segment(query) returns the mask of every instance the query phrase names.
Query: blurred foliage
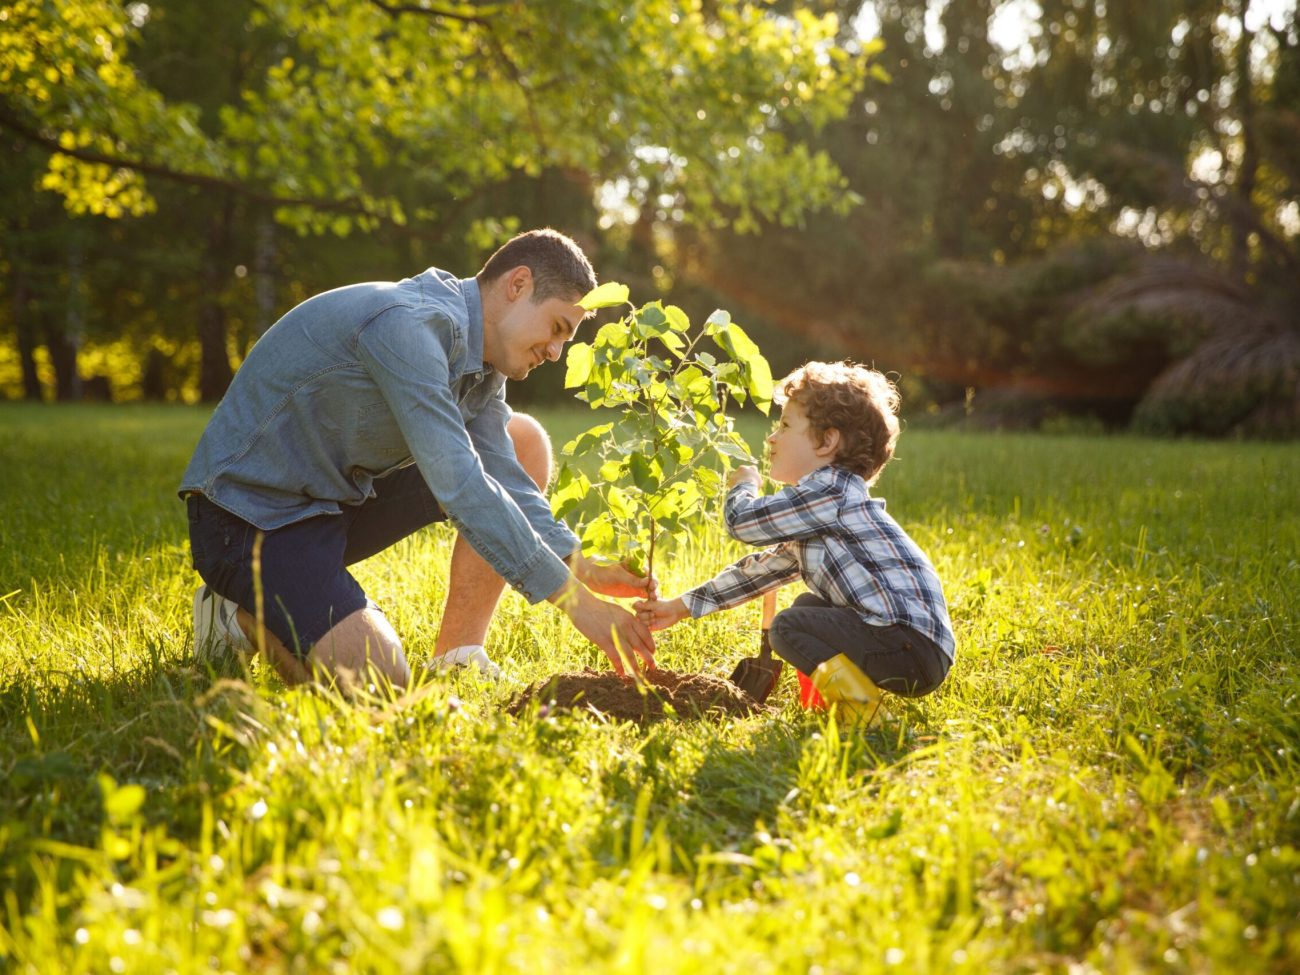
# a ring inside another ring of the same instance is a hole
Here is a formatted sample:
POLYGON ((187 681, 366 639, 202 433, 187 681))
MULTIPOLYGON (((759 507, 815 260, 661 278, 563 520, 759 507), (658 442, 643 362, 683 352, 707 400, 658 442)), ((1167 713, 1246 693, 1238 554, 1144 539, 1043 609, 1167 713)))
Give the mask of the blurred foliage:
MULTIPOLYGON (((43 171, 26 187, 60 195, 69 217, 137 218, 168 261, 198 265, 189 284, 172 272, 144 289, 153 308, 176 298, 201 346, 200 394, 214 399, 229 380, 228 338, 243 338, 238 317, 250 310, 240 291, 259 248, 264 262, 319 261, 319 247, 285 245, 288 235, 366 235, 381 267, 388 278, 394 262, 442 259, 466 272, 531 208, 517 197, 567 181, 580 187, 589 213, 594 186, 622 179, 627 200, 672 199, 675 218, 710 225, 790 224, 809 208, 846 209, 855 200, 828 155, 790 135, 795 123, 812 133, 847 111, 867 64, 834 43, 838 20, 801 11, 774 17, 763 3, 580 2, 411 4, 236 0, 215 10, 178 2, 122 4, 111 0, 20 0, 4 7, 0 62, 0 125, 16 146, 44 153, 43 171)), ((115 230, 95 223, 93 254, 141 256, 112 247, 115 230)), ((76 322, 73 347, 95 338, 93 321, 76 322)), ((26 246, 5 232, 6 259, 26 246)), ((314 290, 322 277, 306 272, 304 292, 314 290)), ((254 308, 264 329, 270 303, 254 308)))
MULTIPOLYGON (((812 214, 801 231, 770 227, 752 244, 724 230, 678 234, 691 273, 752 321, 755 313, 808 340, 923 382, 930 397, 952 405, 940 414, 981 423, 1037 424, 1045 411, 1092 413, 1110 425, 1126 424, 1159 378, 1210 343, 1253 342, 1246 333, 1300 330, 1300 37, 1293 4, 1251 8, 1244 3, 1185 0, 1148 6, 1069 0, 1029 5, 993 0, 879 0, 838 6, 844 23, 876 22, 886 46, 876 62, 893 81, 865 88, 858 107, 820 136, 865 203, 846 215, 812 214)), ((1284 423, 1219 425, 1219 432, 1293 431, 1300 416, 1243 393, 1259 415, 1290 416, 1284 423)), ((1241 389, 1259 390, 1286 379, 1242 376, 1241 389)), ((1206 425, 1171 422, 1161 430, 1208 432, 1206 425)), ((1242 355, 1237 368, 1257 368, 1265 359, 1242 355)))
MULTIPOLYGON (((0 11, 0 128, 11 162, 0 175, 10 206, 0 218, 0 317, 27 372, 9 369, 4 395, 77 392, 76 355, 91 376, 86 349, 130 348, 139 367, 113 373, 114 396, 218 397, 250 342, 296 300, 345 282, 403 277, 433 263, 466 274, 515 230, 551 223, 578 237, 603 275, 669 299, 695 318, 722 304, 742 316, 778 373, 811 356, 849 356, 899 373, 909 394, 960 420, 1020 396, 1043 401, 1053 416, 1091 413, 1113 426, 1162 412, 1144 400, 1198 372, 1184 364, 1225 345, 1251 348, 1300 331, 1300 35, 1293 1, 1177 0, 1148 6, 1089 0, 820 0, 816 2, 418 3, 231 0, 215 12, 175 1, 17 0, 0 11), (37 376, 35 347, 45 346, 48 380, 37 376)), ((1254 405, 1225 432, 1284 432, 1297 422, 1272 394, 1242 393, 1254 405)), ((563 395, 558 369, 511 394, 525 404, 563 395)), ((1286 385, 1286 372, 1240 378, 1243 391, 1286 385)), ((1148 429, 1205 431, 1219 424, 1142 421, 1148 429)), ((1262 368, 1268 357, 1241 354, 1237 369, 1262 368)))

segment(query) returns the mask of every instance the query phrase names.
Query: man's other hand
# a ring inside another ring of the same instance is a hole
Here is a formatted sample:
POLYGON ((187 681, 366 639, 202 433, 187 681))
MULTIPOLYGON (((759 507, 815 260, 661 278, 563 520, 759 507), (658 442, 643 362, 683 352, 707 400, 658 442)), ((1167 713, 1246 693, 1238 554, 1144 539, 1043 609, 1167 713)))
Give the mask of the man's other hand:
POLYGON ((616 598, 658 598, 658 580, 653 576, 641 576, 622 564, 587 558, 578 550, 569 561, 574 575, 593 592, 616 598))

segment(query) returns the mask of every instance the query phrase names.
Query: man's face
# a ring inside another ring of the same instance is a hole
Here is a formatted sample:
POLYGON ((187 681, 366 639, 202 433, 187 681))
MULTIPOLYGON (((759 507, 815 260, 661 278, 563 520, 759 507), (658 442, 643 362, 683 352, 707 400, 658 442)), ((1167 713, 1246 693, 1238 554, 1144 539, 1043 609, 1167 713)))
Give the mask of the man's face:
POLYGON ((499 343, 498 359, 502 360, 491 364, 513 381, 524 379, 533 368, 545 361, 558 361, 562 354, 565 343, 571 339, 586 313, 576 302, 578 295, 572 301, 559 298, 551 298, 535 303, 530 296, 512 302, 502 318, 498 329, 499 343))

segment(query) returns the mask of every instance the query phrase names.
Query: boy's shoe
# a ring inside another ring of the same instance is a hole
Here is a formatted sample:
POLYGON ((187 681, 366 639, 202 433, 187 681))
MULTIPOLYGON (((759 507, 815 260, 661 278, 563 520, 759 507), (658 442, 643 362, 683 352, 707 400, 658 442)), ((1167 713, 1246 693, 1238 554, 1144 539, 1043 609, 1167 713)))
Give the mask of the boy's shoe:
POLYGON ((426 661, 425 665, 428 670, 435 673, 444 673, 453 671, 458 668, 472 666, 476 667, 484 677, 493 680, 501 680, 503 676, 502 669, 490 659, 482 645, 466 645, 454 649, 426 661))
POLYGON ((238 624, 237 617, 238 605, 213 592, 205 585, 200 585, 194 596, 194 651, 197 662, 208 664, 221 664, 236 655, 241 657, 253 653, 253 646, 238 624))
POLYGON ((845 655, 841 653, 819 665, 810 676, 813 685, 823 698, 827 706, 838 705, 841 714, 848 715, 859 725, 864 727, 889 716, 884 706, 884 694, 864 672, 845 655))

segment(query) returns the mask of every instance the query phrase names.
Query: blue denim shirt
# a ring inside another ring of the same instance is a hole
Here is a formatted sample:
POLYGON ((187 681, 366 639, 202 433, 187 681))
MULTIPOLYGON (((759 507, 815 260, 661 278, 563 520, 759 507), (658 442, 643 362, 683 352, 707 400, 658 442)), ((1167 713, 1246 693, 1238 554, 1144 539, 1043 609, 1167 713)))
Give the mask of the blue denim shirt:
POLYGON ((548 502, 518 462, 506 428, 505 376, 483 362, 483 316, 478 282, 432 269, 399 282, 357 284, 320 294, 293 308, 257 341, 207 425, 181 483, 181 494, 196 490, 245 521, 267 531, 366 501, 375 479, 414 461, 456 528, 504 579, 533 603, 551 596, 570 575, 562 560, 579 547, 575 534, 553 517, 548 502))

